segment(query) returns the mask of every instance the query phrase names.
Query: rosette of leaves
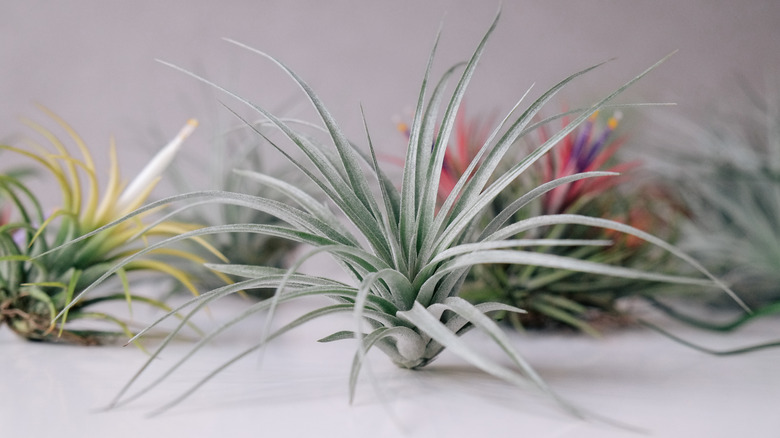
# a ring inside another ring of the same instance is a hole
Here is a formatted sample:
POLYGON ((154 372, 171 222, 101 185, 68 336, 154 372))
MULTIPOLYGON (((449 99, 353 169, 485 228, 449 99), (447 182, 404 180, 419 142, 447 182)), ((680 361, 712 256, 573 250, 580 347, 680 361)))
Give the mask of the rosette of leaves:
MULTIPOLYGON (((605 120, 595 113, 561 140, 559 144, 524 175, 513 182, 487 206, 483 221, 487 224, 520 197, 538 185, 576 174, 603 170, 622 174, 580 180, 555 187, 517 212, 512 219, 520 221, 539 215, 577 214, 583 216, 611 219, 645 231, 651 231, 669 241, 674 238, 681 211, 678 201, 673 200, 670 193, 657 183, 639 178, 639 161, 621 162, 615 156, 626 141, 615 133, 622 114, 618 110, 605 120)), ((491 264, 476 266, 467 278, 461 296, 474 303, 501 302, 525 309, 527 313, 507 313, 507 320, 518 329, 531 328, 572 327, 593 335, 600 334, 596 327, 629 319, 617 306, 622 298, 664 293, 664 284, 542 266, 509 264, 491 264)), ((533 230, 538 238, 575 240, 610 239, 613 244, 602 246, 538 246, 537 252, 647 271, 663 272, 668 269, 669 253, 642 239, 608 229, 572 224, 558 224, 533 230)), ((447 196, 453 185, 448 181, 457 181, 463 174, 466 166, 475 156, 486 135, 480 119, 469 120, 461 116, 442 169, 441 200, 447 196)), ((550 139, 550 125, 540 125, 534 143, 542 144, 550 139)), ((569 116, 564 116, 561 126, 570 124, 569 116)))
POLYGON ((516 237, 539 227, 573 223, 606 228, 647 240, 700 269, 693 260, 659 238, 620 222, 571 214, 542 215, 515 222, 513 215, 527 203, 562 184, 606 174, 602 172, 588 172, 562 177, 528 191, 485 226, 480 216, 496 197, 573 130, 650 70, 646 71, 587 108, 577 111, 571 122, 508 169, 497 171, 511 146, 538 126, 534 119, 544 105, 573 80, 597 67, 591 67, 566 78, 521 110, 521 101, 497 124, 443 204, 437 203, 442 164, 459 107, 495 22, 467 61, 447 70, 439 81, 433 82, 430 76, 436 44, 429 59, 416 106, 400 189, 385 176, 375 156, 373 143, 367 129, 365 150, 350 142, 314 91, 298 75, 275 58, 237 42, 231 42, 276 64, 300 87, 319 115, 326 141, 320 141, 237 94, 179 67, 174 68, 217 88, 250 107, 285 135, 289 144, 271 143, 324 193, 324 203, 293 185, 262 174, 246 175, 287 195, 287 203, 240 193, 220 192, 189 193, 164 199, 138 210, 136 214, 167 204, 214 202, 234 204, 273 214, 286 224, 227 224, 193 231, 151 246, 137 255, 194 236, 226 232, 253 232, 279 236, 315 247, 287 271, 263 266, 209 265, 223 273, 242 276, 245 280, 207 292, 173 311, 189 310, 181 325, 218 299, 250 287, 275 287, 275 296, 246 307, 244 311, 201 339, 186 356, 175 362, 147 386, 128 392, 175 336, 173 332, 150 357, 148 362, 118 395, 112 406, 129 401, 159 384, 208 343, 235 324, 259 312, 268 311, 269 322, 277 305, 310 297, 326 296, 333 301, 261 335, 257 342, 210 373, 172 403, 177 403, 225 367, 263 347, 267 342, 311 320, 338 313, 352 314, 355 322, 319 340, 325 342, 357 338, 357 347, 350 375, 350 399, 354 393, 357 378, 367 352, 376 346, 401 368, 418 369, 427 366, 446 349, 488 373, 524 387, 537 387, 553 394, 489 314, 498 311, 524 312, 518 308, 496 302, 473 305, 459 296, 464 279, 474 265, 499 263, 530 265, 697 286, 722 286, 703 269, 700 277, 672 276, 529 250, 539 245, 605 245, 603 240, 572 240, 516 237), (513 366, 502 365, 478 353, 460 337, 473 328, 483 332, 506 353, 513 366), (297 273, 297 268, 309 255, 327 253, 342 267, 347 278, 297 273), (446 98, 447 82, 457 77, 455 88, 446 98), (294 158, 290 150, 302 151, 306 158, 294 158), (341 210, 339 215, 331 211, 329 204, 341 210))
POLYGON ((114 301, 141 302, 168 310, 167 306, 151 297, 137 294, 131 290, 127 274, 133 271, 155 272, 174 278, 196 293, 189 274, 173 266, 169 261, 179 259, 201 264, 206 260, 173 248, 160 249, 115 271, 121 285, 118 289, 105 288, 104 292, 83 300, 74 301, 74 297, 118 262, 145 247, 149 238, 170 236, 197 229, 195 225, 171 221, 146 222, 147 213, 112 229, 97 233, 70 246, 57 250, 52 250, 93 231, 142 205, 181 144, 197 124, 192 119, 128 186, 121 182, 115 146, 111 144, 109 182, 100 198, 95 163, 87 147, 75 131, 58 116, 44 108, 44 112, 64 131, 81 154, 81 158, 72 155, 57 135, 42 125, 30 120, 23 121, 47 141, 48 147, 31 139, 27 148, 4 145, 0 147, 28 158, 45 173, 50 173, 58 183, 63 203, 50 214, 45 213, 37 195, 13 174, 0 174, 0 190, 11 208, 0 226, 0 321, 22 337, 32 340, 94 345, 115 337, 117 332, 79 327, 79 321, 100 320, 128 335, 133 334, 127 321, 101 310, 100 303, 114 301))

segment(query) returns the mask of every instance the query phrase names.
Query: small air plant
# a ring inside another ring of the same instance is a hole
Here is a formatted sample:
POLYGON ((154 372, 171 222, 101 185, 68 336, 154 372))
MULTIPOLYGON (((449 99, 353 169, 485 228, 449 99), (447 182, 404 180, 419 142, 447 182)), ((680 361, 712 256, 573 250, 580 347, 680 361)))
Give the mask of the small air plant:
MULTIPOLYGON (((592 217, 609 218, 645 231, 652 230, 667 240, 673 236, 675 229, 671 222, 679 215, 679 208, 659 184, 637 183, 629 178, 641 164, 637 161, 615 163, 615 155, 624 143, 624 138, 616 138, 615 130, 623 113, 616 110, 604 123, 600 123, 598 111, 561 140, 559 145, 546 155, 521 178, 516 180, 488 206, 482 220, 486 225, 518 198, 538 185, 585 172, 606 171, 622 174, 579 180, 553 188, 515 214, 514 220, 525 220, 537 215, 575 214, 592 217)), ((571 326, 593 335, 600 334, 594 326, 628 319, 616 306, 621 298, 652 294, 657 283, 532 265, 493 264, 476 266, 466 279, 461 296, 474 303, 501 302, 525 309, 526 313, 508 312, 507 319, 517 329, 571 326)), ((613 244, 606 246, 539 246, 538 252, 650 271, 662 272, 670 254, 633 235, 579 225, 559 224, 535 230, 539 238, 575 240, 611 239, 613 244)), ((447 182, 462 178, 465 167, 458 164, 471 162, 486 137, 481 119, 471 121, 459 116, 454 138, 444 162, 440 192, 442 200, 450 193, 452 185, 447 182)), ((550 139, 549 125, 540 125, 535 144, 543 144, 550 139)), ((562 118, 562 127, 570 123, 567 116, 562 118)))
POLYGON ((115 271, 122 285, 121 292, 107 292, 84 300, 74 301, 74 296, 106 272, 119 261, 143 248, 148 237, 170 236, 197 229, 196 225, 167 221, 143 224, 140 217, 98 234, 93 231, 139 207, 143 203, 185 139, 197 125, 194 120, 189 121, 181 131, 123 191, 115 146, 111 145, 109 179, 103 197, 99 200, 98 183, 94 161, 83 141, 71 127, 55 114, 44 108, 44 112, 62 128, 81 152, 81 159, 70 154, 65 145, 52 131, 33 121, 25 119, 25 123, 49 142, 50 149, 29 139, 30 148, 7 146, 0 147, 30 159, 57 180, 64 203, 47 216, 37 197, 18 177, 8 174, 0 175, 0 190, 13 208, 13 215, 5 214, 0 229, 0 324, 5 324, 20 336, 31 340, 91 345, 100 343, 116 336, 113 332, 73 327, 73 320, 102 320, 117 326, 127 335, 132 335, 129 325, 121 319, 100 310, 98 304, 113 301, 141 302, 169 310, 162 302, 131 292, 127 274, 131 271, 158 272, 175 278, 196 293, 188 274, 170 265, 165 259, 184 259, 200 264, 206 260, 171 248, 156 250, 151 256, 136 260, 115 271), (53 250, 72 240, 91 233, 90 237, 60 250, 53 250), (88 187, 85 195, 82 184, 88 187))
POLYGON ((321 343, 356 338, 357 347, 348 383, 351 400, 364 357, 375 346, 401 368, 417 369, 427 366, 446 349, 486 372, 523 387, 536 386, 560 401, 516 350, 508 336, 488 314, 499 311, 523 313, 522 309, 496 302, 473 305, 459 296, 464 279, 474 265, 497 263, 531 265, 639 279, 726 288, 686 255, 653 235, 615 221, 569 214, 543 215, 515 222, 512 217, 527 203, 561 185, 588 178, 609 175, 605 172, 589 172, 566 176, 536 187, 516 200, 485 226, 480 219, 484 210, 508 186, 579 125, 656 66, 647 70, 592 106, 576 111, 572 121, 509 169, 496 172, 509 149, 519 139, 551 120, 533 121, 542 107, 575 78, 593 70, 595 66, 567 77, 520 112, 520 103, 496 126, 442 204, 437 202, 442 165, 461 101, 497 18, 469 60, 446 71, 439 82, 431 85, 430 76, 436 44, 429 59, 411 127, 402 183, 399 190, 381 170, 367 129, 367 153, 348 141, 316 93, 295 73, 270 55, 231 40, 235 45, 266 58, 285 71, 302 90, 321 118, 327 142, 319 142, 257 105, 189 71, 167 64, 224 92, 256 111, 286 136, 308 159, 297 159, 281 145, 270 142, 323 192, 326 203, 286 182, 262 174, 246 175, 287 195, 287 203, 240 193, 201 192, 172 196, 136 210, 135 215, 167 204, 213 202, 239 205, 272 214, 284 221, 284 225, 252 224, 228 224, 196 230, 150 246, 104 274, 103 278, 145 253, 183 239, 212 233, 253 232, 286 238, 315 247, 289 269, 239 265, 208 265, 212 269, 246 279, 205 293, 172 311, 179 312, 191 307, 179 327, 216 300, 249 287, 274 287, 275 296, 254 304, 201 339, 185 357, 170 366, 161 376, 132 395, 127 393, 175 336, 175 330, 151 355, 148 362, 121 391, 111 406, 122 404, 157 386, 206 344, 232 326, 258 312, 268 311, 268 324, 277 305, 317 295, 332 298, 334 303, 303 314, 274 331, 266 330, 254 344, 207 375, 163 410, 182 400, 224 368, 259 349, 278 336, 313 319, 344 312, 354 316, 354 324, 320 339, 321 343), (528 250, 537 246, 584 245, 602 246, 611 243, 600 240, 539 239, 522 237, 530 230, 559 224, 577 224, 607 228, 646 240, 700 269, 708 278, 672 276, 528 250), (514 366, 501 365, 476 352, 460 336, 474 327, 484 333, 505 352, 514 366), (348 279, 299 273, 298 268, 310 255, 328 253, 343 269, 348 279), (447 82, 460 67, 463 71, 439 118, 447 82), (334 214, 327 205, 336 205, 342 215, 334 214))

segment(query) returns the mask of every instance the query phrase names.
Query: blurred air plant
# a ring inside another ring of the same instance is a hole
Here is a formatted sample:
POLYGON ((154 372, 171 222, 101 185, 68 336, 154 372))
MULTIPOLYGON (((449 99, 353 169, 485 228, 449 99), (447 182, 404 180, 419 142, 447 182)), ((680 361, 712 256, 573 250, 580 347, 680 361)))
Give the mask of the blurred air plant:
MULTIPOLYGON (((699 123, 684 120, 664 121, 665 126, 675 131, 675 137, 682 144, 670 144, 668 137, 658 142, 665 154, 659 162, 659 171, 664 172, 675 182, 690 211, 690 219, 685 224, 680 245, 700 260, 707 268, 720 277, 756 311, 752 314, 738 316, 728 323, 716 323, 675 310, 659 299, 656 304, 673 316, 699 327, 721 331, 730 331, 755 318, 780 312, 780 93, 758 94, 751 88, 745 88, 745 101, 729 100, 729 110, 711 113, 707 122, 699 123)), ((724 310, 732 305, 709 296, 705 301, 724 310)))
MULTIPOLYGON (((216 189, 221 191, 247 193, 284 202, 286 197, 272 189, 252 180, 252 176, 267 167, 262 148, 265 141, 250 128, 243 125, 239 128, 222 129, 214 137, 204 162, 193 162, 192 167, 185 167, 180 163, 171 169, 177 174, 181 193, 195 189, 187 176, 195 172, 209 176, 216 189)), ((276 268, 286 268, 299 243, 286 238, 259 233, 237 232, 233 233, 221 233, 210 237, 209 242, 232 264, 266 266, 276 268)), ((277 226, 285 224, 282 220, 266 212, 229 204, 219 204, 217 208, 188 210, 187 221, 205 225, 240 223, 267 224, 277 226)), ((221 279, 214 276, 198 276, 195 280, 205 288, 210 289, 226 284, 221 279)), ((245 291, 251 295, 260 298, 266 298, 273 295, 275 288, 252 288, 245 291)), ((284 174, 289 178, 297 172, 293 167, 284 163, 275 166, 274 174, 284 174)), ((265 129, 261 123, 256 129, 265 129)), ((295 185, 304 184, 296 180, 295 185)))
POLYGON ((252 108, 286 136, 294 150, 302 151, 307 159, 294 158, 284 145, 271 143, 312 181, 324 195, 325 203, 293 185, 266 175, 252 175, 258 181, 287 195, 287 203, 240 193, 206 192, 184 194, 152 203, 136 211, 135 215, 168 204, 229 203, 269 213, 284 221, 284 225, 252 224, 226 224, 190 232, 153 245, 108 271, 104 278, 145 253, 189 237, 221 232, 251 232, 279 236, 315 247, 287 270, 263 266, 212 265, 208 267, 246 279, 208 292, 173 310, 178 312, 191 307, 179 327, 215 300, 249 287, 272 287, 277 290, 273 297, 248 306, 243 312, 202 338, 187 355, 169 367, 150 384, 130 394, 138 379, 167 347, 175 332, 162 342, 147 363, 119 394, 111 406, 125 403, 157 386, 206 344, 237 323, 259 312, 268 311, 266 323, 270 324, 276 305, 308 297, 325 296, 335 301, 307 313, 271 332, 269 325, 256 343, 214 370, 164 409, 182 400, 224 368, 263 347, 269 341, 310 320, 337 313, 353 314, 354 323, 321 339, 325 342, 357 338, 357 347, 350 375, 350 400, 354 394, 358 374, 369 350, 376 346, 401 368, 417 369, 428 365, 446 349, 486 372, 523 387, 538 387, 561 402, 515 348, 507 335, 488 314, 498 311, 523 312, 520 308, 496 302, 474 305, 459 297, 463 281, 473 266, 484 264, 508 264, 529 265, 637 279, 726 288, 701 267, 701 276, 672 276, 535 251, 535 246, 603 246, 611 243, 601 239, 573 240, 524 237, 534 229, 561 224, 578 224, 615 230, 650 242, 700 269, 697 263, 671 245, 643 231, 615 221, 572 214, 541 215, 518 221, 512 217, 527 203, 561 185, 587 178, 609 175, 604 172, 589 172, 566 176, 538 186, 518 198, 486 226, 479 218, 494 199, 568 134, 650 70, 645 71, 591 106, 572 112, 574 118, 539 147, 507 169, 499 170, 504 157, 515 142, 548 121, 533 122, 542 107, 570 82, 594 69, 597 65, 567 77, 521 111, 522 99, 495 127, 443 202, 439 202, 441 171, 458 109, 497 18, 470 58, 446 71, 437 83, 429 82, 436 44, 430 56, 414 114, 400 190, 379 168, 370 134, 366 131, 367 152, 350 142, 312 89, 295 73, 273 57, 232 40, 233 44, 266 58, 288 74, 303 91, 324 124, 316 133, 325 135, 324 143, 244 98, 185 69, 167 64, 188 75, 213 86, 252 108), (480 354, 459 336, 474 328, 480 330, 507 354, 512 366, 503 365, 480 354), (319 276, 297 272, 301 263, 320 252, 330 255, 344 270, 342 275, 319 276), (446 85, 458 69, 463 70, 449 99, 445 99, 446 85), (328 206, 336 206, 342 215, 334 214, 328 206))
MULTIPOLYGON (((680 219, 681 207, 661 185, 652 181, 641 181, 636 170, 640 165, 639 161, 619 162, 614 156, 625 142, 623 138, 616 138, 616 130, 622 113, 616 110, 604 123, 600 123, 598 112, 594 112, 585 122, 560 140, 559 144, 524 175, 512 182, 486 209, 481 221, 487 224, 525 193, 539 185, 586 172, 603 171, 622 174, 577 180, 551 189, 516 213, 514 219, 520 221, 539 215, 575 214, 614 220, 645 231, 651 231, 669 241, 675 234, 674 222, 680 219)), ((617 308, 618 300, 625 297, 654 294, 657 283, 530 265, 494 264, 475 267, 466 279, 461 296, 474 303, 499 302, 525 309, 526 313, 508 313, 508 320, 517 328, 529 327, 536 328, 565 324, 595 335, 599 333, 592 325, 625 316, 617 308)), ((541 238, 574 240, 611 239, 613 244, 604 246, 539 246, 538 252, 648 271, 663 272, 670 254, 633 235, 580 225, 559 224, 536 229, 536 236, 541 238)), ((487 136, 482 119, 469 120, 460 113, 455 128, 454 140, 450 146, 442 169, 441 198, 448 196, 452 186, 448 181, 456 181, 463 176, 465 168, 457 163, 471 163, 487 136)), ((540 124, 534 144, 543 144, 550 139, 550 124, 540 124)), ((563 116, 561 129, 570 123, 569 116, 563 116)))
POLYGON ((112 336, 111 332, 72 327, 75 320, 102 320, 118 327, 126 334, 132 333, 128 324, 120 318, 99 310, 98 304, 113 301, 141 302, 169 310, 164 304, 152 298, 131 293, 127 273, 131 271, 158 272, 174 278, 196 293, 189 274, 172 266, 166 260, 185 259, 198 264, 204 263, 205 259, 171 248, 156 250, 148 257, 134 260, 115 272, 121 283, 121 292, 108 292, 83 300, 73 301, 74 297, 118 262, 142 249, 152 236, 170 236, 197 229, 195 225, 170 221, 158 221, 147 225, 141 221, 148 213, 60 250, 52 250, 93 231, 141 206, 184 141, 198 123, 191 119, 174 139, 124 188, 120 178, 116 149, 112 142, 110 153, 109 181, 100 200, 95 164, 87 147, 75 131, 58 116, 44 108, 44 112, 64 130, 81 154, 81 158, 71 155, 63 141, 42 125, 26 118, 23 122, 43 137, 49 144, 48 148, 30 139, 28 149, 4 145, 0 147, 28 158, 56 179, 62 196, 62 205, 49 214, 45 213, 38 196, 15 175, 0 174, 0 191, 9 201, 13 211, 4 215, 0 231, 0 320, 22 337, 33 340, 87 344, 98 344, 112 336), (53 320, 60 313, 59 321, 53 320))
POLYGON ((780 98, 756 98, 743 108, 742 119, 734 117, 712 121, 711 125, 700 129, 696 140, 703 153, 700 157, 685 160, 691 164, 697 161, 703 164, 686 167, 684 190, 692 210, 693 224, 685 242, 702 260, 756 306, 780 300, 780 98))

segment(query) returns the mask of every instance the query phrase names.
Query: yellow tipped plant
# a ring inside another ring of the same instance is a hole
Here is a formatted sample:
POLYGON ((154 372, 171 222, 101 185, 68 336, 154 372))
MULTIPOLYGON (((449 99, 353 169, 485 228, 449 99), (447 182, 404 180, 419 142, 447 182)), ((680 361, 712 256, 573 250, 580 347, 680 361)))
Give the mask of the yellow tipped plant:
POLYGON ((45 213, 37 196, 14 175, 0 174, 0 190, 15 211, 0 227, 0 324, 5 324, 22 337, 33 340, 85 344, 99 343, 113 333, 99 330, 72 328, 73 321, 87 319, 109 321, 128 335, 132 332, 124 320, 96 309, 96 304, 114 300, 139 301, 163 308, 168 308, 155 299, 135 294, 130 289, 127 273, 133 271, 157 272, 175 278, 196 294, 190 275, 165 260, 183 259, 200 264, 206 260, 172 248, 154 250, 146 257, 130 262, 115 272, 121 283, 121 289, 76 302, 72 298, 118 262, 145 247, 150 237, 170 236, 198 229, 196 225, 171 221, 143 222, 150 212, 110 229, 98 233, 60 250, 51 250, 93 231, 142 205, 185 140, 198 124, 191 119, 174 139, 127 185, 121 181, 116 149, 112 141, 110 149, 109 179, 101 198, 94 160, 81 137, 57 115, 45 108, 44 112, 64 131, 80 153, 80 158, 71 154, 64 142, 41 124, 25 119, 24 123, 41 135, 48 147, 29 139, 27 148, 2 145, 2 149, 27 157, 56 179, 62 198, 62 205, 49 214, 45 213), (70 307, 56 323, 53 319, 70 303, 70 307))
POLYGON ((400 190, 381 170, 368 132, 365 151, 349 141, 315 92, 297 74, 271 56, 234 41, 237 46, 268 59, 286 73, 302 91, 319 115, 326 141, 321 141, 250 101, 182 68, 177 69, 221 90, 259 113, 289 140, 289 145, 272 144, 324 193, 325 202, 291 184, 265 175, 251 175, 258 181, 287 195, 287 203, 240 193, 220 192, 199 192, 170 197, 139 209, 134 215, 168 204, 207 202, 233 204, 273 214, 285 224, 228 224, 201 229, 154 244, 103 274, 105 278, 143 254, 187 238, 214 233, 250 232, 282 237, 315 247, 288 270, 262 266, 213 265, 209 267, 246 279, 205 293, 173 311, 191 308, 179 327, 210 303, 248 287, 275 287, 274 297, 253 304, 203 338, 182 359, 170 365, 158 378, 132 395, 128 393, 150 365, 164 363, 156 359, 176 334, 172 332, 114 401, 113 406, 126 402, 157 386, 208 343, 241 320, 268 310, 267 322, 278 304, 313 297, 329 297, 333 303, 303 314, 275 330, 263 332, 257 342, 210 373, 165 409, 185 398, 221 370, 288 331, 314 319, 344 312, 354 317, 343 329, 320 338, 321 343, 355 338, 356 350, 348 383, 351 400, 366 353, 377 347, 401 368, 418 369, 430 364, 444 351, 452 352, 477 368, 524 388, 537 387, 561 401, 523 358, 510 339, 490 315, 497 311, 524 312, 519 308, 495 302, 474 305, 459 297, 463 281, 473 266, 489 263, 530 265, 615 276, 702 286, 723 286, 695 262, 674 247, 641 230, 611 220, 570 214, 540 215, 516 222, 512 217, 522 206, 556 187, 586 178, 610 174, 603 172, 588 172, 565 176, 539 186, 522 195, 486 225, 480 220, 486 206, 571 131, 651 70, 654 66, 587 108, 575 111, 572 122, 550 136, 546 142, 506 170, 499 165, 514 143, 540 126, 533 120, 545 104, 574 79, 593 70, 596 66, 568 76, 521 111, 519 102, 493 130, 443 203, 437 203, 442 165, 460 104, 498 17, 468 60, 448 70, 436 84, 430 78, 436 44, 428 61, 413 120, 400 190), (702 271, 700 278, 672 276, 528 250, 537 246, 564 245, 606 245, 604 240, 539 239, 527 236, 533 229, 560 224, 575 224, 610 229, 646 240, 702 271), (344 271, 336 277, 297 273, 297 268, 310 254, 329 254, 344 271), (460 336, 474 328, 482 332, 507 356, 507 363, 499 363, 477 352, 460 336), (459 69, 463 70, 448 100, 445 95, 447 83, 459 69), (294 158, 291 150, 301 151, 306 158, 294 158), (330 211, 334 205, 341 214, 330 211))

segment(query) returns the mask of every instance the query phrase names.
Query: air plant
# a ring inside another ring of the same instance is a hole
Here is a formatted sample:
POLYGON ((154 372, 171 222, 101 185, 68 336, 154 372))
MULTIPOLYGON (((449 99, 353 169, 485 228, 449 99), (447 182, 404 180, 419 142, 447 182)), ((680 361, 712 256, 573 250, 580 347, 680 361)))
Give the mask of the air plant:
MULTIPOLYGON (((489 315, 498 311, 523 313, 522 309, 496 302, 473 304, 459 297, 463 282, 473 266, 494 263, 528 265, 628 278, 726 288, 683 252, 646 232, 612 220, 569 214, 542 215, 518 221, 512 217, 527 203, 561 185, 611 173, 589 172, 566 176, 538 186, 517 199, 486 225, 480 220, 483 212, 498 195, 579 125, 655 67, 648 69, 593 105, 573 112, 573 119, 532 152, 509 168, 496 172, 513 143, 551 120, 533 121, 541 108, 569 83, 598 66, 575 73, 542 94, 524 110, 519 109, 523 99, 496 126, 444 201, 437 203, 442 165, 461 101, 496 22, 497 18, 468 61, 447 70, 436 84, 429 82, 436 44, 430 56, 416 106, 400 190, 385 176, 376 158, 373 142, 366 128, 367 152, 349 142, 323 103, 305 81, 276 58, 233 40, 227 41, 267 59, 284 71, 301 89, 316 110, 324 126, 319 130, 328 140, 321 142, 245 98, 189 71, 166 63, 187 75, 211 85, 250 107, 278 129, 307 159, 294 158, 285 146, 267 139, 262 129, 256 130, 308 177, 324 195, 324 203, 293 185, 267 175, 245 172, 246 176, 286 194, 288 203, 246 194, 213 191, 184 194, 154 202, 136 211, 134 215, 168 204, 228 203, 265 212, 281 219, 285 224, 227 224, 195 230, 149 246, 102 275, 106 277, 147 252, 193 236, 229 232, 250 232, 282 237, 315 247, 287 270, 261 266, 233 265, 208 265, 212 269, 246 279, 205 293, 173 310, 178 313, 190 308, 179 327, 214 301, 248 287, 274 287, 274 297, 247 306, 241 313, 202 338, 187 355, 175 363, 149 385, 132 394, 127 393, 175 336, 175 330, 150 356, 149 361, 118 395, 111 406, 122 404, 150 390, 174 372, 206 344, 232 326, 256 313, 268 310, 267 325, 277 305, 309 297, 326 296, 334 303, 315 309, 271 332, 269 325, 256 343, 220 366, 167 407, 179 402, 224 368, 259 349, 278 336, 313 319, 337 313, 353 314, 354 324, 320 339, 321 343, 357 338, 357 347, 349 379, 350 399, 354 396, 357 379, 366 354, 376 346, 401 368, 417 369, 427 366, 446 349, 486 372, 524 387, 539 387, 559 400, 515 348, 507 335, 489 315), (533 229, 560 224, 576 224, 609 229, 651 242, 702 271, 702 278, 666 275, 529 250, 539 246, 601 246, 611 243, 600 239, 577 240, 524 238, 533 229), (460 337, 474 327, 483 332, 508 355, 513 367, 500 364, 479 354, 460 337), (298 273, 298 268, 309 256, 327 253, 345 270, 343 275, 326 276, 298 273), (462 72, 440 116, 446 85, 460 67, 462 72), (330 211, 329 204, 340 210, 340 216, 330 211)), ((131 220, 132 214, 106 227, 131 220)))
MULTIPOLYGON (((559 145, 544 157, 521 178, 516 180, 488 206, 482 220, 486 224, 502 212, 516 199, 540 184, 583 173, 603 170, 622 174, 579 180, 553 188, 516 213, 515 220, 524 220, 537 215, 575 214, 592 217, 609 218, 645 231, 651 230, 669 240, 676 230, 672 223, 681 216, 678 205, 658 183, 632 180, 638 173, 639 161, 623 162, 616 160, 615 155, 625 142, 625 138, 617 138, 615 131, 623 114, 619 111, 615 112, 602 124, 596 111, 581 125, 562 138, 559 145)), ((474 303, 501 302, 525 309, 526 313, 507 313, 507 319, 515 328, 573 327, 593 335, 600 333, 593 325, 628 318, 617 306, 624 297, 651 295, 658 283, 529 265, 492 264, 475 267, 466 279, 461 296, 474 303)), ((650 271, 663 271, 670 254, 635 236, 581 225, 559 224, 536 230, 538 238, 575 240, 611 239, 613 244, 605 246, 539 246, 538 252, 650 271)), ((481 120, 469 121, 460 113, 456 124, 454 139, 445 158, 440 186, 441 198, 447 197, 453 186, 449 181, 456 181, 462 177, 465 167, 459 164, 471 162, 487 135, 481 120)), ((535 140, 527 140, 535 144, 543 144, 550 139, 550 125, 541 125, 535 140)), ((562 127, 570 123, 567 116, 562 118, 562 127)))
POLYGON ((153 298, 133 293, 127 274, 132 271, 157 272, 174 278, 196 293, 189 274, 172 266, 167 260, 182 259, 201 264, 206 260, 172 248, 155 250, 150 256, 135 260, 115 272, 121 283, 120 293, 109 290, 84 300, 74 301, 73 297, 106 272, 119 261, 143 248, 151 237, 170 236, 197 229, 195 225, 170 221, 162 221, 145 224, 142 220, 148 213, 108 230, 97 233, 93 231, 141 206, 185 139, 197 125, 191 119, 181 131, 142 171, 126 188, 121 181, 116 150, 112 142, 110 153, 109 181, 100 200, 95 164, 87 147, 75 131, 58 116, 44 108, 44 112, 62 128, 81 153, 81 158, 71 155, 66 146, 52 131, 31 120, 25 119, 24 123, 42 136, 50 144, 48 148, 32 140, 29 148, 9 146, 0 147, 28 158, 56 179, 62 196, 62 205, 49 214, 45 213, 37 195, 16 176, 9 174, 0 174, 0 192, 10 201, 14 216, 6 215, 0 227, 0 324, 5 324, 19 335, 30 340, 95 345, 114 337, 115 332, 73 327, 73 321, 100 320, 119 328, 125 334, 132 335, 129 324, 114 315, 100 310, 100 303, 115 301, 141 302, 168 310, 167 306, 153 298), (60 250, 52 250, 88 233, 90 237, 60 250))
MULTIPOLYGON (((703 265, 720 277, 756 311, 746 314, 739 314, 728 321, 702 317, 696 306, 680 309, 655 296, 652 302, 670 316, 699 328, 721 332, 732 331, 757 318, 777 314, 780 310, 780 101, 776 95, 759 96, 749 88, 745 88, 747 101, 739 105, 730 100, 730 112, 715 112, 705 124, 677 119, 664 124, 675 129, 675 138, 682 140, 685 147, 669 143, 667 137, 657 144, 665 154, 656 169, 675 183, 691 214, 684 224, 680 246, 701 260, 703 265)), ((684 340, 653 324, 644 324, 649 327, 694 348, 718 355, 737 354, 780 345, 780 340, 727 351, 718 351, 705 348, 684 340)), ((709 311, 715 308, 724 313, 733 311, 733 306, 718 297, 706 296, 697 302, 705 304, 709 311)))
POLYGON ((693 214, 683 243, 710 269, 720 275, 752 305, 757 307, 780 301, 780 98, 753 96, 749 103, 740 105, 738 115, 724 114, 716 116, 705 126, 688 126, 690 141, 685 149, 697 152, 696 157, 679 152, 674 155, 679 165, 684 166, 684 171, 679 172, 680 188, 693 214))

